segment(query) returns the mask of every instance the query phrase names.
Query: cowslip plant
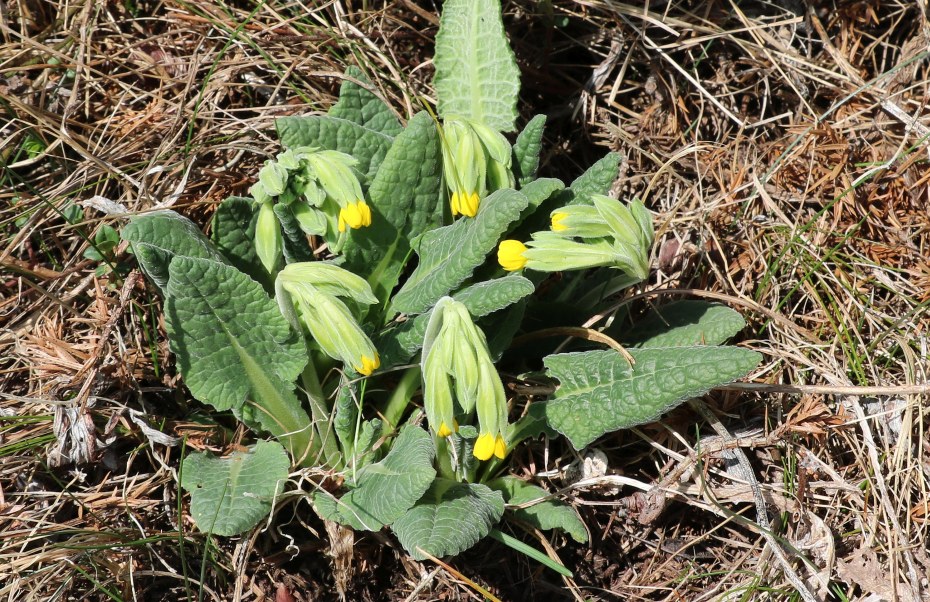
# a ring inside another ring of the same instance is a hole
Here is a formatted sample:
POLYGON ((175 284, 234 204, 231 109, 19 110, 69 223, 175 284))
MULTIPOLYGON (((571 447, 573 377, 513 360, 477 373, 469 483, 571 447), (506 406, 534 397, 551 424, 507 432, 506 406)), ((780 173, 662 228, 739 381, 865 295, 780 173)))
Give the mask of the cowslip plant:
POLYGON ((435 45, 437 111, 417 113, 402 124, 391 109, 365 87, 365 75, 353 69, 329 114, 278 119, 277 128, 284 150, 262 167, 248 197, 231 197, 217 207, 209 239, 190 221, 168 210, 135 217, 123 230, 146 274, 163 296, 167 333, 181 375, 194 398, 230 414, 258 433, 274 436, 223 459, 195 451, 182 460, 181 484, 191 495, 191 512, 200 530, 225 535, 241 533, 263 520, 295 465, 333 483, 308 494, 318 515, 361 531, 390 528, 414 558, 457 554, 489 535, 505 514, 541 529, 561 529, 580 542, 587 532, 576 513, 535 484, 507 475, 507 458, 525 441, 546 432, 580 449, 607 433, 648 422, 691 397, 745 375, 760 361, 757 352, 721 345, 745 325, 733 310, 692 301, 667 306, 629 332, 606 333, 626 343, 630 354, 586 348, 542 357, 546 376, 559 384, 550 399, 515 409, 498 366, 502 354, 515 362, 539 360, 510 347, 520 330, 572 325, 571 317, 602 309, 607 296, 647 278, 653 234, 652 218, 641 202, 624 203, 605 195, 618 174, 618 156, 608 155, 570 184, 537 176, 545 118, 537 115, 514 137, 519 74, 501 22, 499 0, 446 0, 435 45), (564 272, 562 291, 535 294, 540 272, 564 272), (552 307, 565 309, 562 321, 552 322, 552 307))

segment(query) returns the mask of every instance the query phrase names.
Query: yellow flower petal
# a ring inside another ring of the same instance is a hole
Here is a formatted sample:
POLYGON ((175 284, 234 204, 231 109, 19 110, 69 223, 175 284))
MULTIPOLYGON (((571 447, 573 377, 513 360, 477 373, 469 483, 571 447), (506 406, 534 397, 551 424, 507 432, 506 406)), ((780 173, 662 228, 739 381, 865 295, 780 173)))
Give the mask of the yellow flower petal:
POLYGON ((353 229, 367 226, 371 224, 371 211, 369 206, 364 201, 360 200, 354 203, 349 203, 340 210, 338 221, 338 230, 344 233, 346 226, 353 229))
POLYGON ((505 240, 500 243, 497 254, 499 263, 506 271, 514 271, 519 270, 525 267, 527 260, 524 255, 527 248, 522 242, 515 240, 505 240))
POLYGON ((445 422, 441 423, 437 432, 440 437, 446 437, 450 436, 453 432, 457 432, 459 427, 457 421, 453 420, 453 425, 451 430, 445 422))
POLYGON ((506 445, 502 436, 498 434, 495 440, 494 445, 494 450, 493 452, 496 457, 500 459, 504 459, 506 454, 506 445))
POLYGON ((554 212, 551 217, 551 230, 555 232, 567 230, 569 228, 561 222, 569 215, 564 212, 554 212))
POLYGON ((361 365, 354 366, 357 371, 361 374, 367 376, 371 375, 380 365, 380 358, 378 354, 373 358, 363 355, 361 359, 361 365))
POLYGON ((484 433, 479 436, 475 443, 473 451, 473 455, 480 460, 485 461, 491 458, 495 450, 495 437, 490 433, 484 433))
POLYGON ((480 202, 477 192, 473 192, 467 195, 462 195, 459 200, 460 205, 459 209, 462 214, 468 217, 473 217, 477 214, 480 202))
POLYGON ((453 217, 458 215, 461 213, 460 208, 459 200, 459 196, 457 192, 453 192, 450 200, 450 204, 451 212, 453 217))

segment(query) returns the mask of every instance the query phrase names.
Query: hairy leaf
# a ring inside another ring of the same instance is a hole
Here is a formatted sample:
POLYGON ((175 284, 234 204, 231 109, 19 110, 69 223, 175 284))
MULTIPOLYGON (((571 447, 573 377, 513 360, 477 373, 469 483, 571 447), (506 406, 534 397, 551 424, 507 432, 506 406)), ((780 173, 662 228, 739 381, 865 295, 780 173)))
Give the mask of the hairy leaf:
POLYGON ((513 131, 517 115, 516 104, 519 91, 520 73, 502 25, 500 0, 447 0, 443 6, 434 59, 436 71, 434 80, 438 101, 438 113, 445 118, 456 116, 483 123, 498 131, 513 131))
POLYGON ((739 312, 723 305, 697 300, 682 300, 655 308, 651 313, 636 323, 634 327, 623 335, 622 339, 627 345, 645 348, 702 345, 720 345, 735 335, 745 327, 745 320, 739 312))
POLYGON ((372 202, 372 226, 353 231, 344 249, 347 268, 367 279, 377 297, 384 300, 396 284, 410 251, 410 240, 440 223, 443 208, 440 202, 441 188, 441 153, 438 134, 434 122, 427 113, 421 112, 411 119, 406 129, 396 138, 369 189, 369 195, 372 202))
POLYGON ((546 115, 535 115, 519 134, 513 147, 514 163, 514 174, 521 189, 535 179, 539 163, 542 144, 542 138, 546 121, 546 115))
POLYGON ((307 361, 304 344, 298 335, 291 330, 275 304, 255 281, 231 266, 208 260, 176 256, 170 264, 165 307, 166 322, 170 343, 184 380, 194 397, 221 410, 231 409, 242 419, 254 422, 280 438, 297 460, 310 460, 304 456, 310 448, 311 431, 308 417, 294 394, 294 383, 307 361))
POLYGON ((424 496, 411 510, 395 521, 392 527, 400 542, 412 557, 418 560, 426 560, 425 552, 437 557, 455 555, 470 548, 487 535, 503 514, 504 506, 501 493, 480 484, 459 483, 444 479, 437 479, 424 496))
POLYGON ((308 146, 339 151, 350 155, 359 161, 357 169, 369 181, 374 178, 393 141, 392 137, 379 131, 365 127, 347 119, 330 116, 303 116, 301 117, 283 117, 276 120, 276 125, 281 143, 287 148, 294 148, 300 146, 308 146))
POLYGON ((488 483, 490 487, 501 492, 509 510, 516 519, 523 521, 541 530, 561 529, 565 531, 578 543, 587 543, 588 535, 585 526, 573 508, 550 496, 546 490, 515 477, 502 477, 488 483), (526 506, 519 509, 513 506, 526 506))
POLYGON ((236 452, 225 458, 215 457, 209 454, 196 452, 185 457, 182 464, 181 486, 191 494, 190 512, 199 529, 204 532, 224 536, 236 535, 251 529, 269 514, 275 496, 279 494, 289 473, 289 460, 282 446, 276 442, 260 441, 247 452, 236 452))
POLYGON ((122 229, 121 237, 131 243, 144 273, 163 294, 168 284, 168 268, 171 261, 175 256, 200 258, 222 263, 228 263, 226 259, 192 221, 172 211, 164 210, 135 217, 122 229))
POLYGON ((701 395, 714 387, 731 382, 752 370, 761 360, 760 353, 736 347, 693 347, 634 349, 630 351, 636 362, 633 368, 622 355, 613 350, 551 355, 543 360, 550 374, 561 382, 554 399, 546 403, 546 415, 550 425, 568 438, 576 449, 580 449, 606 433, 652 421, 686 400, 701 395))
POLYGON ((363 84, 370 85, 370 81, 358 67, 350 66, 345 71, 346 78, 341 84, 338 101, 330 110, 328 114, 333 117, 349 120, 366 128, 394 137, 402 131, 403 127, 390 107, 382 100, 368 89, 350 80, 352 78, 363 84))
POLYGON ((403 428, 386 457, 380 462, 365 466, 357 475, 358 486, 336 501, 330 494, 321 493, 315 497, 315 502, 322 515, 335 519, 356 529, 376 531, 393 522, 416 503, 432 483, 436 473, 432 466, 435 450, 430 434, 417 426, 409 425, 403 428))
POLYGON ((477 217, 460 219, 451 225, 426 232, 418 246, 419 265, 392 301, 392 309, 412 314, 422 313, 469 277, 476 268, 484 262, 486 256, 495 248, 500 237, 526 206, 528 201, 522 193, 509 189, 496 191, 482 201, 477 217))
POLYGON ((268 280, 268 275, 261 263, 254 246, 257 211, 254 211, 251 199, 242 197, 228 197, 219 206, 213 216, 211 238, 220 252, 228 259, 231 264, 257 281, 263 283, 268 280))

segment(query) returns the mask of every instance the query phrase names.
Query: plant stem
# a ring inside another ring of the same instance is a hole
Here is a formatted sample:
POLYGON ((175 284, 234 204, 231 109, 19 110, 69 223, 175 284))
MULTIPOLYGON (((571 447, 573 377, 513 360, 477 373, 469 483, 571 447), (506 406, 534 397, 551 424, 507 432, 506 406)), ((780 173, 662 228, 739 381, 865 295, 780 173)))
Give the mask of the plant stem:
POLYGON ((412 366, 405 371, 393 391, 382 413, 387 430, 395 430, 397 427, 409 403, 413 393, 420 386, 420 371, 419 366, 412 366))
POLYGON ((312 358, 312 354, 308 353, 311 357, 301 375, 301 379, 310 404, 312 422, 317 433, 320 437, 323 459, 329 467, 337 470, 342 467, 343 461, 333 427, 331 413, 325 402, 325 397, 312 358))

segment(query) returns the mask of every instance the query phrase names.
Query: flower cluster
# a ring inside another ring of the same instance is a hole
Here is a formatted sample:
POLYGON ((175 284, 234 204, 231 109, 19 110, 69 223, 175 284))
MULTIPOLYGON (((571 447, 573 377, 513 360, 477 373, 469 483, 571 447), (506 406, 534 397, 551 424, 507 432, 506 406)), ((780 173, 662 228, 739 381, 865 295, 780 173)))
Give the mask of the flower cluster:
POLYGON ((275 161, 267 162, 260 171, 258 181, 250 189, 250 193, 260 208, 256 231, 256 250, 264 266, 271 273, 277 267, 283 245, 281 231, 274 208, 275 201, 291 210, 304 233, 323 236, 337 249, 347 228, 356 229, 370 225, 372 218, 371 209, 365 201, 358 176, 354 170, 358 161, 349 155, 337 151, 316 149, 312 147, 296 147, 277 155, 275 161))
POLYGON ((447 437, 459 429, 456 415, 465 416, 476 410, 479 426, 479 435, 474 445, 473 454, 480 460, 488 460, 493 456, 502 459, 507 455, 507 405, 503 385, 490 357, 485 335, 474 323, 466 307, 449 297, 443 297, 433 309, 424 340, 421 363, 424 386, 424 404, 429 424, 439 437, 447 437))
POLYGON ((340 360, 362 375, 368 376, 380 366, 380 357, 372 342, 362 329, 354 316, 361 314, 358 307, 351 308, 338 297, 346 298, 349 303, 368 305, 378 302, 366 280, 328 262, 290 263, 279 273, 275 281, 276 297, 281 311, 298 331, 301 325, 307 330, 323 352, 335 359, 340 360))
POLYGON ((534 233, 531 241, 526 244, 516 240, 503 240, 498 247, 498 261, 505 270, 513 271, 525 268, 548 272, 581 269, 604 266, 617 267, 639 281, 648 277, 649 252, 654 236, 651 216, 640 201, 634 201, 625 206, 616 200, 602 195, 592 195, 590 204, 569 205, 551 213, 551 230, 534 233))
POLYGON ((453 216, 461 214, 472 218, 477 214, 481 198, 494 190, 513 187, 515 183, 511 168, 511 147, 503 135, 480 123, 458 118, 446 119, 442 128, 442 149, 444 178, 450 193, 450 208, 453 216))

